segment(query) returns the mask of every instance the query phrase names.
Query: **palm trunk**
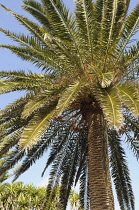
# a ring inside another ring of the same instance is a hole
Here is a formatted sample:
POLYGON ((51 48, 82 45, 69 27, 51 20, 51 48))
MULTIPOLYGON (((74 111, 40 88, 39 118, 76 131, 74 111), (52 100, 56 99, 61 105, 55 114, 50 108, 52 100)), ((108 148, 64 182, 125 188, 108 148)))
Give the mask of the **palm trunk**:
POLYGON ((110 176, 109 163, 108 157, 107 138, 107 130, 106 123, 105 121, 102 113, 89 113, 89 111, 87 115, 88 127, 88 146, 89 166, 89 180, 90 200, 90 209, 93 210, 114 210, 114 201, 113 197, 111 180, 110 176))

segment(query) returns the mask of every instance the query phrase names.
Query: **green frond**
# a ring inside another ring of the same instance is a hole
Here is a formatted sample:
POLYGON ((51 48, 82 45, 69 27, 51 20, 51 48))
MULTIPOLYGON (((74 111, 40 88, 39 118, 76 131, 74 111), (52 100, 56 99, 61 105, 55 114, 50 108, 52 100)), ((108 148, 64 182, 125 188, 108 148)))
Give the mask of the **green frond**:
POLYGON ((111 171, 114 182, 117 195, 117 198, 119 202, 121 209, 130 209, 134 210, 135 209, 134 204, 134 196, 131 184, 131 182, 129 170, 127 165, 126 156, 124 151, 121 145, 121 141, 116 131, 110 131, 109 134, 109 139, 110 157, 111 171))
POLYGON ((54 107, 52 110, 46 111, 49 113, 45 113, 42 117, 40 113, 39 116, 35 116, 31 121, 27 127, 25 129, 22 135, 19 143, 21 148, 25 149, 30 148, 35 144, 37 143, 37 141, 41 139, 41 138, 44 134, 48 128, 49 125, 52 119, 56 116, 56 111, 54 107))
POLYGON ((93 4, 92 0, 75 0, 75 7, 76 21, 79 32, 83 45, 89 50, 91 54, 89 59, 92 59, 93 53, 93 29, 94 23, 93 25, 94 19, 93 12, 94 2, 93 4))
MULTIPOLYGON (((44 36, 40 27, 41 26, 39 26, 35 23, 29 20, 29 19, 17 14, 3 5, 1 3, 0 6, 1 6, 6 10, 9 12, 20 22, 34 35, 38 38, 38 40, 42 41, 42 43, 46 44, 46 43, 43 37, 44 36)), ((10 34, 10 32, 0 28, 1 31, 8 34, 9 32, 10 34)), ((17 37, 13 36, 17 34, 14 34, 10 36, 14 39, 16 39, 16 38, 17 37)), ((17 42, 19 42, 18 37, 17 40, 17 42)))
POLYGON ((100 24, 102 21, 103 15, 104 1, 102 0, 96 0, 95 7, 95 14, 96 22, 100 24))
MULTIPOLYGON (((43 54, 41 55, 42 54, 33 53, 33 51, 32 50, 28 48, 20 47, 9 45, 0 45, 0 47, 6 48, 10 50, 23 60, 29 61, 36 65, 38 67, 43 69, 41 70, 47 70, 45 69, 50 67, 50 64, 47 64, 50 63, 50 61, 48 57, 47 58, 47 59, 45 58, 43 54), (45 61, 47 60, 47 62, 45 61)), ((50 58, 50 54, 49 52, 49 56, 50 58)), ((46 57, 46 52, 45 55, 46 57)))
POLYGON ((126 125, 124 129, 123 129, 125 137, 126 135, 125 142, 126 142, 133 153, 133 155, 137 158, 135 159, 139 160, 139 123, 138 119, 136 119, 133 115, 128 113, 129 114, 124 114, 125 121, 125 125, 126 125))
POLYGON ((103 49, 106 50, 107 50, 108 46, 107 46, 109 38, 111 25, 112 21, 113 5, 114 1, 112 0, 107 0, 109 1, 105 1, 103 7, 103 12, 101 24, 101 32, 100 30, 101 35, 100 39, 101 39, 103 49))
POLYGON ((7 81, 7 79, 0 79, 0 94, 6 93, 19 90, 23 90, 27 88, 20 85, 22 84, 19 82, 15 82, 11 80, 7 81))
POLYGON ((125 19, 126 18, 129 6, 130 0, 126 0, 122 1, 121 0, 117 0, 117 5, 115 1, 115 6, 113 4, 113 15, 114 15, 115 12, 115 17, 113 16, 113 21, 115 18, 115 21, 113 22, 112 20, 113 24, 115 22, 116 23, 111 25, 113 29, 112 31, 113 35, 111 36, 113 40, 117 39, 118 42, 120 37, 121 39, 120 35, 121 36, 122 29, 125 19), (117 9, 116 10, 114 9, 115 7, 116 5, 117 9))
POLYGON ((7 77, 7 79, 0 79, 0 92, 3 93, 15 91, 20 90, 38 90, 36 89, 40 90, 40 83, 42 83, 41 90, 46 89, 48 88, 49 90, 52 86, 52 82, 51 79, 49 75, 39 74, 32 73, 30 70, 29 73, 25 73, 24 71, 11 71, 7 72, 5 71, 1 71, 0 73, 0 77, 7 77))
POLYGON ((47 82, 48 84, 48 82, 51 83, 51 79, 50 81, 51 77, 48 75, 43 73, 37 74, 38 73, 33 73, 33 72, 29 70, 26 74, 26 72, 22 70, 17 70, 19 71, 0 71, 0 76, 1 78, 5 77, 13 79, 16 79, 20 81, 23 80, 23 81, 27 80, 30 81, 34 80, 35 83, 35 81, 38 82, 42 82, 43 80, 47 82))
MULTIPOLYGON (((55 121, 53 121, 50 126, 47 130, 44 135, 41 139, 40 141, 39 141, 34 145, 27 151, 26 156, 21 165, 18 169, 15 175, 14 180, 15 180, 23 173, 31 167, 39 158, 43 156, 44 152, 45 152, 49 149, 52 142, 56 142, 57 140, 57 133, 59 132, 61 134, 63 130, 63 128, 61 128, 61 125, 57 125, 57 122, 55 121)), ((62 134, 61 137, 63 137, 62 134)))
POLYGON ((57 157, 57 156, 60 151, 62 155, 63 153, 63 158, 66 151, 65 146, 67 142, 66 142, 71 129, 70 126, 67 126, 63 128, 59 127, 59 130, 57 131, 59 134, 59 136, 55 139, 53 144, 52 145, 50 154, 48 159, 46 163, 46 165, 42 173, 42 177, 43 176, 45 172, 48 167, 49 166, 54 162, 57 157))
POLYGON ((53 30, 53 34, 58 38, 59 38, 65 42, 73 51, 73 52, 77 54, 78 58, 83 71, 83 62, 82 49, 80 49, 81 44, 76 28, 75 24, 75 20, 73 16, 66 7, 61 0, 48 0, 47 2, 44 0, 42 0, 42 4, 43 3, 47 13, 48 19, 51 22, 53 30))
POLYGON ((113 0, 113 4, 112 15, 110 29, 108 41, 108 43, 112 41, 113 33, 115 31, 113 31, 116 19, 116 15, 118 6, 118 0, 113 0))
POLYGON ((128 108, 135 117, 137 117, 139 114, 139 103, 138 92, 134 87, 133 85, 128 82, 125 83, 117 87, 118 91, 119 91, 119 95, 121 98, 123 102, 128 108))
POLYGON ((46 95, 47 96, 43 96, 37 97, 37 95, 34 99, 30 100, 29 101, 26 105, 23 111, 21 116, 22 118, 26 118, 32 114, 34 112, 45 106, 45 105, 47 102, 48 96, 46 95))
POLYGON ((124 57, 126 61, 125 64, 126 68, 127 67, 131 65, 133 65, 133 63, 137 64, 134 62, 138 61, 139 57, 139 41, 136 42, 136 43, 129 47, 129 48, 126 52, 125 56, 124 57))
MULTIPOLYGON (((51 51, 53 50, 55 54, 56 50, 57 50, 58 53, 60 53, 59 59, 61 59, 63 63, 65 59, 66 60, 69 67, 70 63, 73 68, 73 71, 75 71, 75 68, 77 72, 81 73, 81 68, 82 68, 78 58, 76 54, 76 52, 74 52, 71 48, 70 49, 68 45, 65 45, 63 41, 56 37, 51 35, 51 34, 45 32, 47 31, 44 31, 44 38, 47 42, 47 43, 49 42, 51 46, 54 46, 52 47, 54 48, 50 47, 51 51)), ((66 66, 65 67, 66 69, 66 66)))
MULTIPOLYGON (((40 52, 39 52, 39 48, 38 51, 39 53, 33 51, 33 50, 27 47, 23 47, 8 45, 0 45, 0 47, 3 47, 8 49, 15 53, 18 56, 24 60, 30 61, 31 62, 37 66, 38 67, 43 69, 41 70, 45 70, 45 72, 49 72, 51 68, 52 69, 56 71, 59 71, 59 69, 62 69, 66 71, 68 64, 68 69, 73 69, 73 63, 77 65, 79 67, 77 64, 77 59, 75 63, 75 59, 76 58, 72 57, 72 63, 70 59, 70 63, 68 58, 67 60, 67 57, 63 55, 62 57, 61 55, 61 51, 60 53, 58 49, 55 49, 54 47, 50 49, 47 48, 47 51, 45 48, 45 52, 41 53, 41 50, 44 50, 40 48, 40 52), (59 57, 56 53, 56 50, 58 54, 59 53, 59 57), (57 59, 58 57, 58 61, 57 59)), ((71 56, 70 54, 67 56, 71 56)), ((81 68, 77 68, 79 69, 81 68)))
POLYGON ((66 7, 61 0, 46 0, 48 1, 42 0, 42 2, 44 5, 47 15, 49 22, 51 22, 52 27, 55 32, 56 30, 56 36, 64 40, 64 39, 68 41, 73 41, 73 34, 75 33, 74 28, 74 17, 73 19, 72 15, 66 7))
POLYGON ((15 81, 11 79, 11 80, 4 79, 0 79, 0 94, 11 92, 15 91, 24 90, 30 89, 30 90, 36 87, 36 85, 32 83, 34 82, 32 81, 26 81, 26 83, 19 81, 15 81))
MULTIPOLYGON (((19 115, 15 116, 14 117, 14 113, 12 111, 12 115, 11 117, 9 113, 9 117, 10 118, 6 119, 7 117, 6 115, 2 115, 1 118, 6 118, 2 120, 1 119, 0 126, 0 142, 3 142, 3 139, 7 136, 9 136, 16 131, 20 129, 23 125, 27 124, 28 123, 24 120, 21 120, 19 115)), ((17 112, 15 113, 19 114, 21 113, 17 112)))
POLYGON ((137 4, 133 11, 130 13, 126 19, 124 31, 125 38, 130 37, 130 38, 137 32, 139 25, 139 4, 137 4))
POLYGON ((77 80, 74 84, 69 86, 64 92, 61 96, 59 100, 56 108, 58 115, 62 114, 63 111, 74 101, 75 97, 79 90, 82 83, 82 80, 78 81, 77 80))
POLYGON ((23 109, 28 100, 32 97, 31 94, 26 94, 26 96, 24 97, 22 97, 16 100, 12 103, 11 103, 4 108, 5 109, 0 110, 0 116, 2 119, 1 118, 0 122, 5 122, 6 118, 12 118, 12 114, 14 117, 14 113, 18 113, 18 111, 22 112, 23 109), (4 121, 3 119, 4 117, 4 121))
POLYGON ((25 0, 23 1, 24 5, 23 3, 22 8, 28 12, 42 24, 48 32, 51 31, 52 31, 52 27, 48 19, 47 14, 45 7, 41 7, 43 6, 38 2, 36 2, 32 0, 25 0))
POLYGON ((101 89, 97 88, 96 91, 96 96, 100 102, 103 112, 110 126, 115 128, 116 129, 117 129, 122 125, 123 121, 122 107, 120 99, 116 88, 112 88, 107 90, 108 89, 101 89))
POLYGON ((18 144, 20 137, 21 134, 23 129, 19 129, 19 131, 13 133, 12 135, 4 137, 2 140, 2 142, 0 144, 0 157, 5 153, 8 151, 14 146, 18 144))
POLYGON ((123 39, 121 39, 121 48, 116 60, 116 62, 118 62, 121 56, 125 50, 125 49, 130 42, 132 37, 136 34, 139 28, 139 5, 138 3, 134 10, 130 13, 126 20, 124 29, 123 34, 123 39))
MULTIPOLYGON (((5 30, 1 28, 0 27, 0 31, 4 33, 8 36, 12 38, 15 41, 20 44, 22 44, 20 45, 26 47, 30 50, 31 50, 39 56, 37 57, 41 56, 39 57, 45 56, 44 51, 43 49, 42 51, 41 45, 35 38, 22 35, 19 35, 15 33, 10 32, 9 30, 5 30)), ((4 45, 1 45, 1 47, 4 47, 4 45)))
POLYGON ((80 203, 83 209, 86 210, 90 209, 90 205, 89 190, 89 184, 88 169, 88 163, 87 158, 86 156, 86 161, 84 163, 81 174, 80 178, 79 182, 80 180, 80 187, 79 191, 80 199, 80 203), (84 199, 85 198, 87 199, 84 199))
POLYGON ((16 147, 14 150, 10 150, 7 154, 6 152, 6 162, 1 166, 0 175, 0 176, 4 173, 9 170, 19 162, 17 161, 20 161, 23 157, 25 152, 23 151, 19 151, 16 147))

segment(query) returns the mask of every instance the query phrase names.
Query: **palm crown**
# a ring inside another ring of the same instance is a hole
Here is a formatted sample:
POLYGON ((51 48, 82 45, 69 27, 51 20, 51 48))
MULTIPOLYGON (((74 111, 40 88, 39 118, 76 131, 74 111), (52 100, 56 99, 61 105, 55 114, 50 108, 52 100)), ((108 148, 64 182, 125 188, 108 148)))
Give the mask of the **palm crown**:
POLYGON ((110 156, 111 166, 118 197, 121 207, 125 205, 134 209, 133 198, 128 169, 126 163, 125 154, 120 144, 120 134, 126 134, 132 149, 138 158, 138 147, 134 141, 138 138, 139 123, 135 118, 139 115, 138 80, 138 71, 139 43, 134 41, 131 46, 132 38, 139 28, 139 3, 135 8, 128 16, 127 14, 130 1, 110 0, 106 1, 100 0, 75 0, 75 13, 73 14, 68 10, 61 0, 41 0, 41 3, 31 0, 25 0, 22 8, 28 12, 36 18, 39 24, 31 21, 27 18, 17 14, 2 5, 1 6, 12 14, 21 23, 30 31, 29 35, 17 34, 1 28, 1 31, 18 43, 18 46, 10 45, 1 45, 1 47, 8 48, 24 60, 27 60, 33 63, 39 68, 43 70, 42 73, 36 74, 31 71, 27 73, 23 71, 0 71, 0 93, 5 93, 13 91, 23 90, 27 91, 25 96, 17 100, 1 111, 1 155, 7 153, 7 163, 2 166, 2 173, 13 165, 19 160, 25 157, 22 165, 16 173, 16 178, 30 167, 44 152, 51 144, 52 148, 45 169, 53 162, 50 181, 50 186, 58 184, 60 175, 63 188, 63 192, 67 189, 64 199, 64 203, 66 203, 72 184, 80 179, 81 189, 80 188, 81 202, 84 206, 84 194, 86 193, 89 200, 88 191, 84 190, 88 187, 85 180, 88 180, 88 146, 87 142, 88 136, 88 114, 98 113, 103 115, 108 125, 110 156), (134 134, 134 139, 130 134, 131 130, 134 134), (118 178, 119 173, 121 177, 122 181, 118 178))

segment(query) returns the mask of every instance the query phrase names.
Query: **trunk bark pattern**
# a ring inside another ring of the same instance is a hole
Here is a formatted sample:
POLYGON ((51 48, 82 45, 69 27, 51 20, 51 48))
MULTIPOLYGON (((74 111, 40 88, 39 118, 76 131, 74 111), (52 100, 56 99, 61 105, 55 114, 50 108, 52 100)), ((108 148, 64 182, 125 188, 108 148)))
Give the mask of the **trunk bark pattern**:
POLYGON ((104 119, 103 113, 101 112, 91 113, 93 112, 88 112, 86 118, 88 122, 88 148, 89 168, 89 177, 90 205, 90 209, 93 210, 114 210, 114 202, 112 190, 112 189, 109 166, 108 154, 107 141, 107 131, 106 122, 104 119))

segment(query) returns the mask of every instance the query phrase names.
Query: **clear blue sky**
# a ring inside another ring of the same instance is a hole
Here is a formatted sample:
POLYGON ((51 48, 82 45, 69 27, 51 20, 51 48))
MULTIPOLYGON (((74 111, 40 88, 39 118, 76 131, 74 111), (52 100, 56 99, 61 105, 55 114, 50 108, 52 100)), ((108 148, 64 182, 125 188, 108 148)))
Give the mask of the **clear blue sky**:
MULTIPOLYGON (((0 70, 21 70, 19 69, 25 70, 29 69, 36 72, 39 70, 35 68, 35 67, 28 62, 26 62, 21 60, 9 51, 5 49, 0 49, 0 70)), ((38 161, 32 168, 22 175, 18 180, 22 181, 26 183, 32 183, 35 185, 37 185, 42 182, 41 173, 42 172, 45 165, 45 162, 47 158, 47 154, 45 154, 43 158, 38 161)), ((127 153, 130 171, 133 185, 133 189, 135 194, 136 204, 136 208, 134 209, 138 210, 139 208, 139 198, 138 200, 139 192, 139 164, 133 156, 131 152, 130 152, 127 147, 127 153)), ((7 12, 0 8, 0 27, 1 27, 5 29, 9 29, 15 32, 20 32, 27 33, 27 32, 11 15, 7 12)), ((0 0, 0 3, 3 4, 19 14, 25 15, 29 17, 31 17, 31 16, 21 9, 22 1, 23 0, 0 0)), ((14 100, 15 98, 19 97, 21 93, 12 93, 14 94, 10 94, 2 95, 0 97, 0 108, 2 108, 7 104, 14 100)), ((4 35, 5 34, 0 33, 0 44, 3 44, 12 43, 12 41, 4 35)), ((68 7, 73 10, 73 1, 71 0, 64 0, 68 7)), ((139 1, 135 0, 131 0, 130 10, 130 12, 139 1)), ((119 209, 117 202, 115 203, 116 209, 116 210, 120 210, 119 209)), ((46 180, 48 177, 48 172, 47 172, 44 177, 46 180)))

